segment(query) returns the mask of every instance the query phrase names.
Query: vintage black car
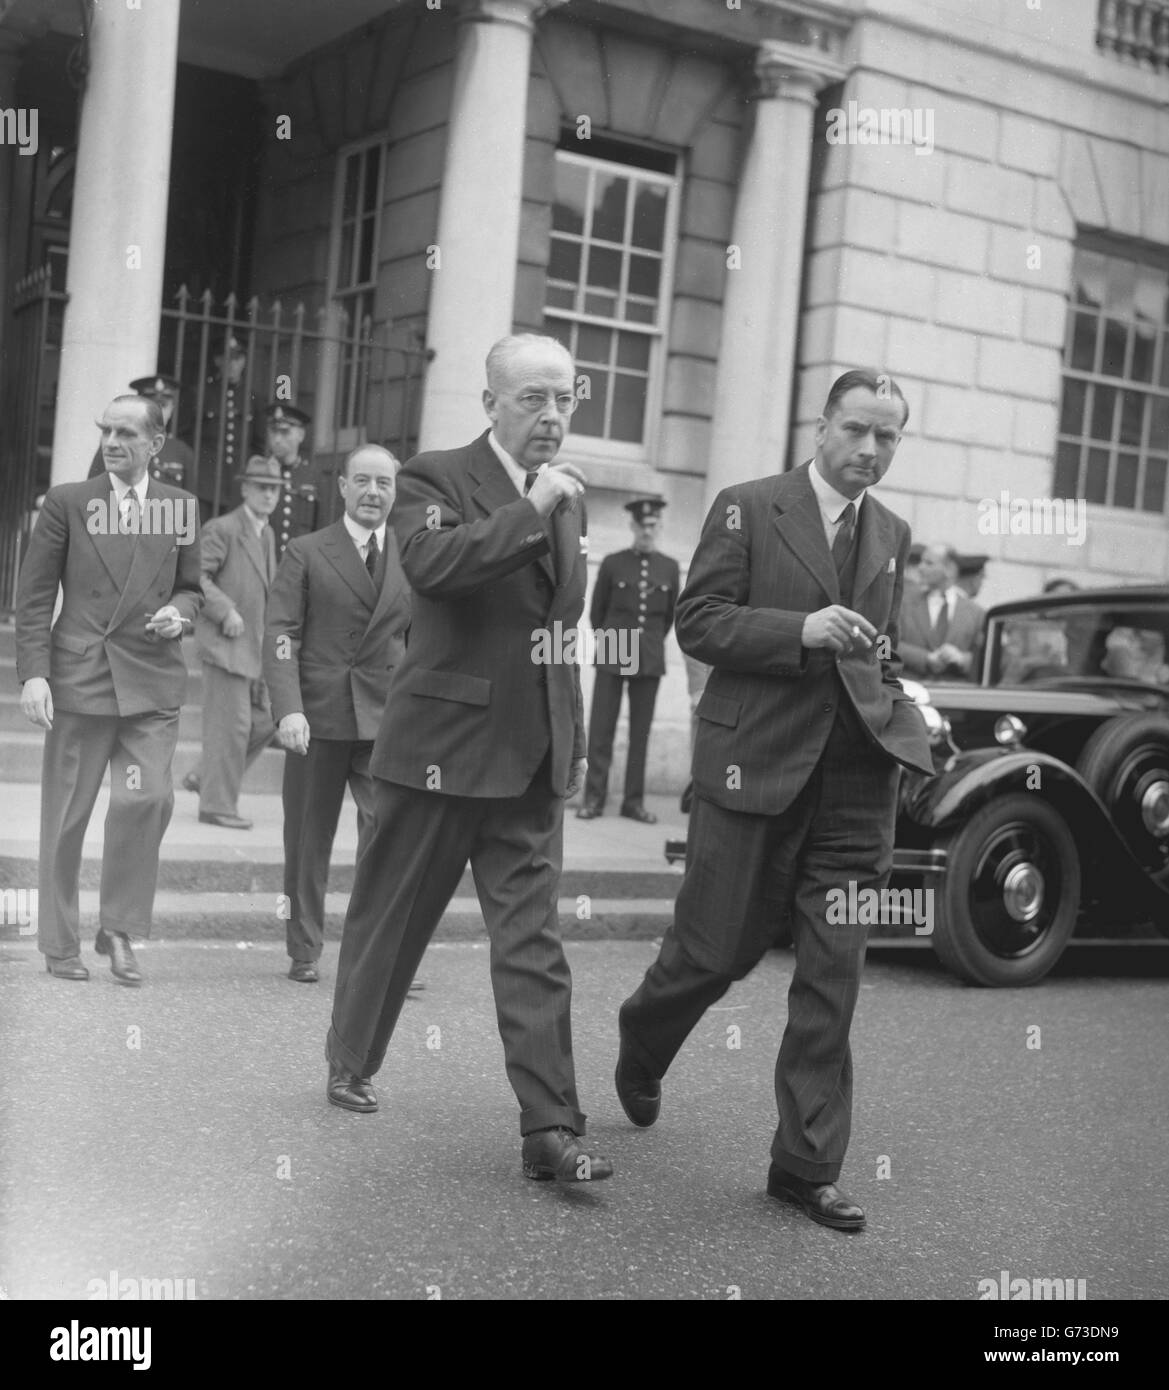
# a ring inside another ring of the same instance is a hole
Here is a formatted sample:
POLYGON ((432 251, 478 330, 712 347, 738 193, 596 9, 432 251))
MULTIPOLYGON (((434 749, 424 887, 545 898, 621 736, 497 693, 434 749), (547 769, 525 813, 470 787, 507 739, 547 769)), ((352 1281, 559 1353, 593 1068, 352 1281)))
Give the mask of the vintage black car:
MULTIPOLYGON (((903 925, 874 925, 871 936, 923 934, 952 973, 985 987, 1036 983, 1055 965, 1072 934, 1115 937, 1149 923, 1169 935, 1169 587, 1089 590, 1010 602, 991 609, 971 682, 919 682, 902 678, 926 720, 935 757, 935 775, 902 774, 890 905, 904 904, 903 925)), ((669 841, 666 852, 671 862, 685 856, 685 841, 669 841)), ((787 935, 779 923, 777 945, 787 935)))

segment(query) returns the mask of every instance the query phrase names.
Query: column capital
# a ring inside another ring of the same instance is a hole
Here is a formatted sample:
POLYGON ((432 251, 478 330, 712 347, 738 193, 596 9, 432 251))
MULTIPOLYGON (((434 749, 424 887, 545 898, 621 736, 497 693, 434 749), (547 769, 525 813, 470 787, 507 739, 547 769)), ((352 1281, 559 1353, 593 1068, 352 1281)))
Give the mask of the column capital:
POLYGON ((545 13, 565 4, 568 0, 460 0, 458 16, 459 23, 500 23, 514 25, 528 32, 532 32, 536 20, 545 13))
POLYGON ((757 83, 755 94, 757 100, 783 98, 814 102, 817 93, 832 82, 843 80, 847 73, 845 65, 821 49, 770 39, 760 44, 755 53, 754 71, 757 83))

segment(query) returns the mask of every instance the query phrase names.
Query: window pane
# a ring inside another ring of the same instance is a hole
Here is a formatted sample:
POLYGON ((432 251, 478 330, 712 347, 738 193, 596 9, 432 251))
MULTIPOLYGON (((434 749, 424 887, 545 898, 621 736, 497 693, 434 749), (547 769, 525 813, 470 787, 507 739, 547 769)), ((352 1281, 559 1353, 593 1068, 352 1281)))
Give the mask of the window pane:
POLYGON ((657 303, 650 303, 627 299, 625 309, 625 318, 631 322, 654 324, 657 320, 657 303))
POLYGON ((622 258, 620 251, 592 246, 589 251, 587 270, 587 282, 590 287, 602 288, 615 294, 619 290, 622 258))
POLYGON ((1103 256, 1097 253, 1080 251, 1076 253, 1074 270, 1075 282, 1075 301, 1081 304, 1100 307, 1104 296, 1105 272, 1105 261, 1103 256))
POLYGON ((661 261, 656 258, 637 255, 632 255, 630 259, 628 288, 630 293, 656 299, 659 292, 661 261))
POLYGON ((1103 504, 1107 499, 1108 464, 1109 456, 1107 451, 1098 449, 1089 449, 1088 454, 1086 481, 1084 494, 1088 502, 1103 504))
POLYGON ((1146 472, 1142 505, 1143 509, 1160 514, 1165 510, 1166 479, 1169 462, 1163 457, 1150 457, 1146 462, 1146 472))
POLYGON ((577 350, 577 356, 580 361, 608 366, 610 359, 613 335, 610 330, 582 324, 579 328, 577 350))
POLYGON ((1056 498, 1071 498, 1077 495, 1080 449, 1078 445, 1063 442, 1058 445, 1057 458, 1052 487, 1052 496, 1056 498))
POLYGON ((1109 318, 1104 321, 1102 361, 1100 370, 1104 375, 1123 376, 1128 330, 1128 325, 1118 320, 1109 318))
POLYGON ((664 186, 639 184, 635 198, 632 232, 632 243, 637 246, 660 250, 664 248, 666 207, 668 190, 664 186))
POLYGON ((1122 394, 1122 404, 1120 434, 1120 443, 1139 446, 1141 442, 1141 434, 1144 416, 1144 408, 1147 397, 1143 393, 1125 390, 1122 394))
POLYGON ((358 282, 367 283, 373 279, 373 267, 375 220, 371 217, 362 218, 361 227, 361 247, 356 276, 358 282))
POLYGON ((354 227, 351 223, 342 227, 341 233, 338 275, 338 288, 343 288, 353 283, 353 265, 354 227))
POLYGON ((1094 365, 1095 342, 1098 320, 1092 315, 1082 313, 1074 315, 1074 323, 1070 366, 1074 369, 1092 372, 1094 365))
POLYGON ((1138 459, 1137 454, 1123 453, 1118 455, 1112 503, 1116 507, 1134 508, 1136 504, 1136 494, 1138 459))
POLYGON ((1159 382, 1162 387, 1169 388, 1169 332, 1161 335, 1161 355, 1159 375, 1159 382))
POLYGON ((576 412, 572 418, 571 429, 573 433, 600 437, 604 436, 604 416, 607 397, 608 378, 606 373, 598 372, 589 373, 591 398, 580 400, 576 412))
POLYGON ((1133 262, 1115 257, 1108 257, 1107 297, 1107 312, 1114 317, 1127 320, 1133 318, 1136 280, 1138 267, 1133 262))
POLYGON ((594 199, 591 234, 592 238, 622 243, 625 238, 625 221, 629 181, 625 177, 598 173, 595 180, 594 199))
POLYGON ((572 325, 562 320, 546 318, 543 324, 543 333, 555 338, 563 344, 571 353, 573 349, 572 344, 572 325))
POLYGON ((546 295, 546 307, 570 310, 574 307, 575 297, 575 290, 571 288, 548 285, 546 295))
POLYGON ((1149 444, 1152 449, 1162 450, 1169 446, 1169 397, 1155 397, 1150 397, 1151 419, 1150 423, 1149 444))
POLYGON ((363 203, 363 207, 366 212, 371 212, 376 208, 376 203, 380 157, 380 146, 372 146, 366 151, 365 162, 365 181, 363 203))
POLYGON ((1118 393, 1113 387, 1095 386, 1094 391, 1094 400, 1091 416, 1091 437, 1098 440, 1111 441, 1114 404, 1118 393))
POLYGON ((650 351, 650 340, 647 335, 632 333, 620 333, 618 339, 617 364, 621 366, 641 371, 648 371, 650 351))
POLYGON ((351 219, 356 215, 359 177, 360 171, 360 160, 358 156, 351 156, 346 159, 345 172, 345 181, 342 210, 342 219, 351 219))
POLYGON ((553 238, 551 242, 548 274, 551 279, 571 282, 575 284, 579 281, 580 273, 581 246, 580 242, 569 241, 559 238, 553 238))
POLYGON ((1138 324, 1134 334, 1133 345, 1133 356, 1130 374, 1131 379, 1148 382, 1152 380, 1156 334, 1149 326, 1138 324))
POLYGON ((620 374, 614 378, 613 393, 613 408, 609 434, 612 439, 628 442, 640 442, 643 436, 647 379, 620 374))
POLYGON ((588 181, 587 168, 562 159, 556 159, 556 200, 553 207, 553 230, 583 234, 588 181))
POLYGON ((1085 383, 1075 379, 1066 379, 1063 388, 1063 397, 1059 429, 1062 434, 1079 436, 1082 432, 1086 391, 1085 383))
POLYGON ((591 292, 584 296, 583 312, 601 317, 614 318, 616 314, 617 299, 615 295, 591 292))

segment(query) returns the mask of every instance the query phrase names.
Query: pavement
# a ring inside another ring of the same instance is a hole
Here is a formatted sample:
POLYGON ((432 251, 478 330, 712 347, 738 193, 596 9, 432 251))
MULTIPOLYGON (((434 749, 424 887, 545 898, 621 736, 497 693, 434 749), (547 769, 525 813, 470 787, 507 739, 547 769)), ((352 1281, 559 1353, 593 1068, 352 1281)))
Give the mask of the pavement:
POLYGON ((872 950, 853 1031, 857 1103, 842 1187, 868 1210, 868 1230, 850 1236, 822 1228, 764 1194, 774 1108, 772 1075, 792 965, 789 953, 772 953, 700 1021, 665 1081, 662 1117, 652 1130, 633 1129, 612 1093, 616 1011, 655 954, 649 941, 572 942, 575 1058, 590 1135, 617 1167, 613 1180, 582 1188, 524 1180, 519 1167, 518 1111, 505 1079, 483 942, 435 942, 421 966, 426 991, 407 1005, 381 1074, 379 1113, 355 1116, 326 1104, 323 1053, 337 949, 327 946, 321 986, 291 984, 279 946, 208 941, 143 945, 144 987, 119 988, 99 960, 87 985, 51 980, 30 942, 0 944, 0 1115, 0 1297, 94 1298, 110 1280, 169 1280, 188 1299, 852 1299, 977 1300, 980 1278, 1083 1278, 1089 1299, 1162 1299, 1169 1290, 1169 1249, 1161 1213, 1169 1126, 1164 1064, 1167 955, 1070 950, 1054 975, 1034 990, 988 991, 964 987, 943 973, 928 949, 872 950))

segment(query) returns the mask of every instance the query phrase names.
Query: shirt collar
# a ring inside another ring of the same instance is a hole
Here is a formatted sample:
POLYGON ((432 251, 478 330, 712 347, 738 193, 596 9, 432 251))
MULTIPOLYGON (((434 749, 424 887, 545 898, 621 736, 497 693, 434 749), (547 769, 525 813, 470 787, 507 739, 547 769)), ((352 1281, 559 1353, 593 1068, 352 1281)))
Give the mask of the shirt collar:
POLYGON ((524 487, 528 471, 502 447, 492 429, 488 434, 487 439, 490 446, 515 486, 519 495, 524 495, 524 487))
POLYGON ((370 535, 374 533, 377 537, 379 551, 384 550, 386 525, 385 521, 373 532, 368 528, 354 521, 348 514, 344 512, 342 519, 345 528, 357 547, 362 550, 366 547, 370 535))
POLYGON ((262 536, 264 530, 268 523, 267 518, 253 512, 247 503, 243 503, 245 515, 247 519, 258 536, 262 536))
POLYGON ((851 501, 855 506, 857 518, 868 489, 863 489, 856 497, 851 499, 844 496, 828 483, 821 473, 814 458, 809 465, 809 477, 822 513, 825 519, 835 524, 839 522, 843 511, 851 501))
POLYGON ((108 476, 116 497, 119 508, 131 489, 135 494, 140 505, 145 502, 147 489, 150 477, 148 472, 132 488, 117 474, 110 472, 108 476))

